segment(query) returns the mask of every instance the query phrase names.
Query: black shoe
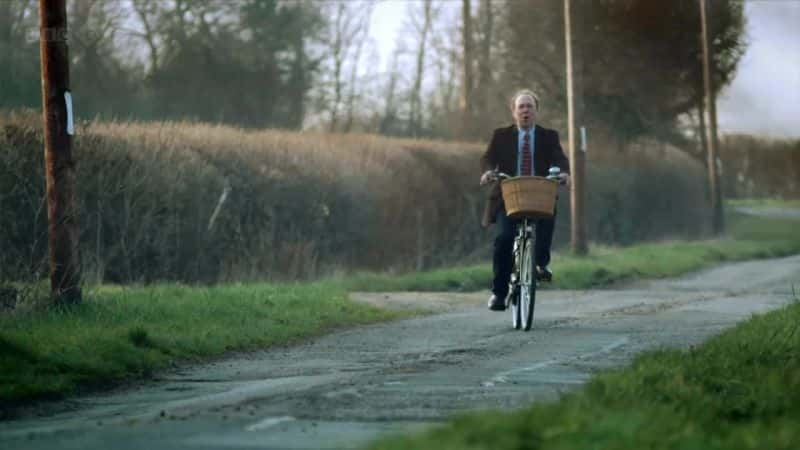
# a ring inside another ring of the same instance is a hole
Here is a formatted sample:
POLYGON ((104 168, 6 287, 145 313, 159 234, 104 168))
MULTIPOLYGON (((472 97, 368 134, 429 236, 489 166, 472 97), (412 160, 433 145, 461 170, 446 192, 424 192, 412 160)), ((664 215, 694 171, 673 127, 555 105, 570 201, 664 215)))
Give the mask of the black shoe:
POLYGON ((553 275, 551 270, 547 267, 536 266, 537 277, 537 281, 551 282, 553 275))
POLYGON ((496 295, 492 295, 488 302, 488 308, 493 311, 502 311, 506 309, 505 299, 504 297, 500 297, 496 295))

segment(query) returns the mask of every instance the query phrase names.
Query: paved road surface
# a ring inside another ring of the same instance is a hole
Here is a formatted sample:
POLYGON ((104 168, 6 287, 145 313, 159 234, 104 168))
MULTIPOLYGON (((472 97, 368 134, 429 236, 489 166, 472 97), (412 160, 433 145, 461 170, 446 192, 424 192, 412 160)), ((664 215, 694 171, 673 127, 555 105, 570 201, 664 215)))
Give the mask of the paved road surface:
POLYGON ((264 448, 306 449, 358 447, 381 433, 423 428, 460 411, 490 408, 515 408, 532 402, 557 398, 560 392, 574 388, 597 370, 624 364, 637 352, 659 346, 687 347, 753 314, 781 306, 792 299, 792 282, 800 288, 800 256, 781 259, 731 264, 679 279, 642 283, 618 290, 540 291, 533 332, 525 333, 511 330, 509 313, 493 313, 485 309, 486 294, 392 294, 360 295, 357 299, 397 307, 423 304, 439 311, 435 315, 338 332, 296 347, 271 350, 172 373, 137 388, 49 405, 43 416, 0 423, 0 449, 221 449, 264 448))
POLYGON ((790 208, 758 206, 754 207, 739 207, 733 208, 738 212, 749 215, 774 218, 793 219, 800 219, 800 208, 790 208))

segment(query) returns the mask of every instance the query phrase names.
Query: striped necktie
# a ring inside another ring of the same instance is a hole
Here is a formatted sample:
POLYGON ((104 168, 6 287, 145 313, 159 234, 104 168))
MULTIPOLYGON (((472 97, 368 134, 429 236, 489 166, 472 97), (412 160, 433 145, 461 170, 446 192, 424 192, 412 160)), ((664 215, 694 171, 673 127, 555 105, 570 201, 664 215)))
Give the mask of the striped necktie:
POLYGON ((526 130, 524 131, 522 150, 521 166, 520 171, 520 176, 527 176, 532 175, 532 161, 530 147, 530 133, 526 130))

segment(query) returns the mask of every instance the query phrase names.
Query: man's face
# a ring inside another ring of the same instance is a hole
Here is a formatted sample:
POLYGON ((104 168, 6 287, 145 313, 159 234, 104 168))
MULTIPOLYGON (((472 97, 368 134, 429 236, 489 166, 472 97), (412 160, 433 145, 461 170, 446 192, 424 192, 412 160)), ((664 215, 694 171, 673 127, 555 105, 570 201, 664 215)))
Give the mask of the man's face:
POLYGON ((513 115, 518 127, 523 128, 530 128, 536 119, 536 109, 534 99, 528 95, 520 95, 515 101, 513 115))

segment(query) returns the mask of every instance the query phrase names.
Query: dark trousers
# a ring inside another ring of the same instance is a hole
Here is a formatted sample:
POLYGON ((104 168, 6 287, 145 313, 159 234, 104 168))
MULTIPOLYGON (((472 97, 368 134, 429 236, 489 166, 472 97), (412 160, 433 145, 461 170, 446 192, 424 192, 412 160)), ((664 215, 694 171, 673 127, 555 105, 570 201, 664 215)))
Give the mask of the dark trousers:
MULTIPOLYGON (((513 264, 512 256, 514 239, 516 235, 519 220, 508 218, 504 210, 500 210, 498 214, 496 225, 498 231, 494 245, 493 268, 494 275, 492 292, 499 297, 505 297, 508 293, 508 286, 513 264)), ((555 216, 550 219, 540 219, 535 221, 535 243, 534 254, 535 264, 543 267, 548 265, 550 261, 550 250, 552 243, 555 220, 555 216)))

